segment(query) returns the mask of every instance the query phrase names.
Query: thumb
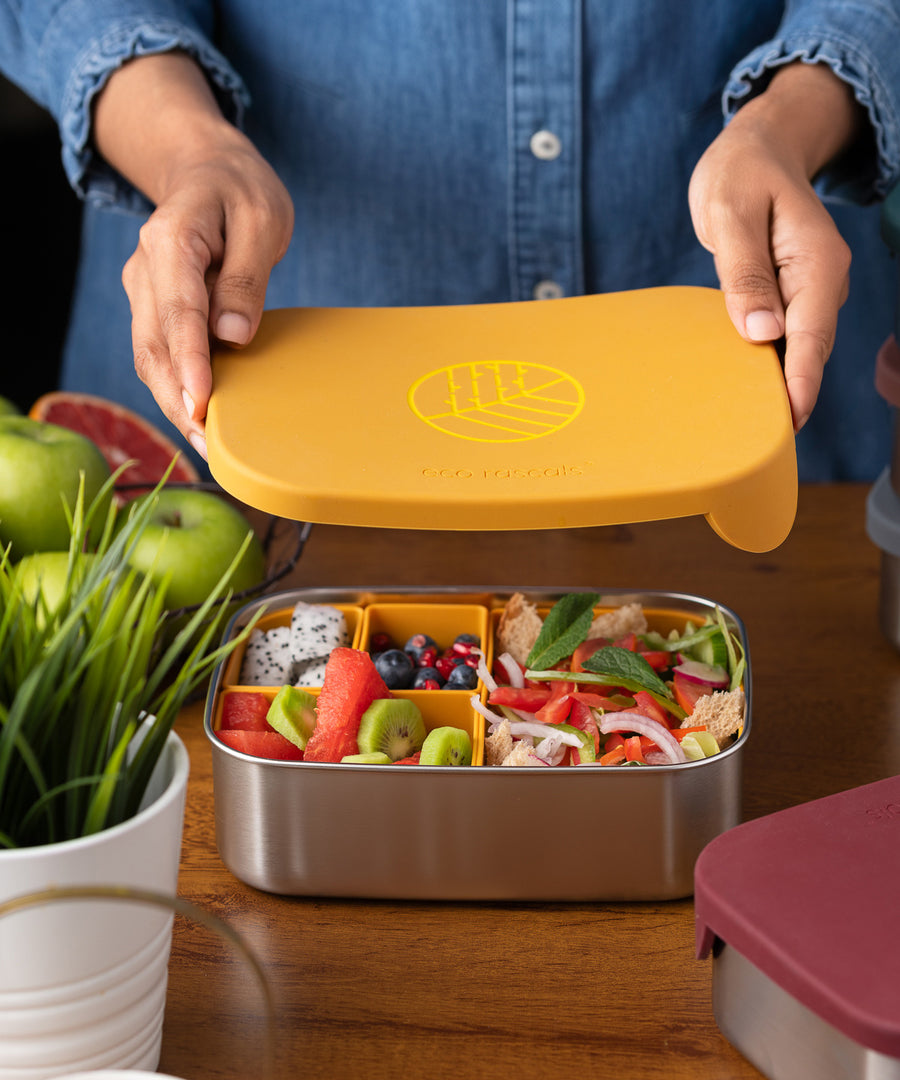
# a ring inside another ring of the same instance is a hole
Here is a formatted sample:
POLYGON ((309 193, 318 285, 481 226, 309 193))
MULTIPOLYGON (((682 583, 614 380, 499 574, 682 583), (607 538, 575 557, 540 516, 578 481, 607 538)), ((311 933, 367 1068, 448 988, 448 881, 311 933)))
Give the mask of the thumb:
POLYGON ((210 295, 210 323, 212 332, 219 341, 237 347, 248 345, 258 327, 263 310, 266 287, 266 276, 256 268, 251 272, 230 273, 224 267, 216 276, 210 295))
POLYGON ((771 342, 780 339, 785 334, 785 313, 781 294, 769 251, 767 235, 761 243, 747 236, 729 238, 728 242, 715 252, 715 263, 727 310, 735 327, 744 339, 756 343, 771 342))

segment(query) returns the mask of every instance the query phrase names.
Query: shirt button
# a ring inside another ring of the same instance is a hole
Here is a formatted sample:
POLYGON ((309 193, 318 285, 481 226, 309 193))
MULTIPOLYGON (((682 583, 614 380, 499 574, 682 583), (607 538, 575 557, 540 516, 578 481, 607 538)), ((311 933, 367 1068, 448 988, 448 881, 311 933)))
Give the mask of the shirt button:
POLYGON ((533 134, 530 140, 530 148, 534 156, 542 160, 552 160, 558 157, 562 150, 561 142, 558 136, 549 130, 540 130, 533 134))
POLYGON ((536 300, 558 299, 564 297, 564 290, 560 284, 551 280, 542 280, 536 284, 533 290, 533 298, 536 300))

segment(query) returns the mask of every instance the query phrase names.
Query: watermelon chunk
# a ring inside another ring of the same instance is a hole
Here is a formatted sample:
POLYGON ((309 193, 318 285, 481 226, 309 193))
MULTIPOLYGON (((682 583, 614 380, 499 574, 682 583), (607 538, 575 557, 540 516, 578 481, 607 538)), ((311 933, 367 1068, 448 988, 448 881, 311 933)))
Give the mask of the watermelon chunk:
POLYGON ((268 698, 261 692, 232 691, 225 694, 222 706, 222 716, 220 728, 224 730, 238 730, 263 732, 272 730, 266 719, 270 703, 268 698))
POLYGON ((305 752, 273 729, 266 731, 243 729, 219 730, 216 735, 225 744, 238 751, 255 757, 285 761, 303 761, 305 752))
POLYGON ((325 670, 322 688, 318 697, 316 726, 306 745, 304 761, 340 762, 343 757, 358 753, 357 735, 362 715, 375 699, 392 697, 390 691, 378 673, 368 652, 345 647, 337 647, 331 651, 325 670))

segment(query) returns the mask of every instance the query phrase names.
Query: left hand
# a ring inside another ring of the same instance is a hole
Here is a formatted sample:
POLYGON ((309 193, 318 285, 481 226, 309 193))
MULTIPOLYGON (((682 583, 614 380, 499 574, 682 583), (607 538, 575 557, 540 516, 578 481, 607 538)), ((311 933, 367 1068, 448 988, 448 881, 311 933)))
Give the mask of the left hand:
POLYGON ((793 64, 779 70, 766 91, 746 104, 706 151, 696 167, 689 188, 689 202, 695 230, 701 243, 712 252, 728 312, 739 333, 748 341, 763 342, 785 338, 784 376, 795 432, 803 426, 816 403, 825 365, 833 346, 839 309, 848 296, 850 251, 811 185, 816 172, 852 142, 859 129, 859 111, 847 87, 824 65, 793 64))

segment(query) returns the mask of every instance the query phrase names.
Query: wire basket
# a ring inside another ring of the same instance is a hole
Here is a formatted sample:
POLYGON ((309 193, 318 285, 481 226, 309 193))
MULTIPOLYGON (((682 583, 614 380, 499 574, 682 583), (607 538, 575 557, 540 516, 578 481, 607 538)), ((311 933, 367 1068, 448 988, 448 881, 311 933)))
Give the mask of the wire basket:
MULTIPOLYGON (((232 604, 240 604, 262 595, 287 576, 297 565, 312 530, 312 523, 291 520, 255 510, 233 497, 214 481, 169 481, 165 489, 184 489, 210 492, 228 501, 243 513, 260 538, 266 557, 267 570, 265 578, 254 586, 236 592, 231 596, 232 604)), ((118 484, 114 490, 123 503, 151 490, 145 483, 118 484)), ((192 615, 201 605, 192 605, 166 611, 166 620, 173 621, 192 615)))

